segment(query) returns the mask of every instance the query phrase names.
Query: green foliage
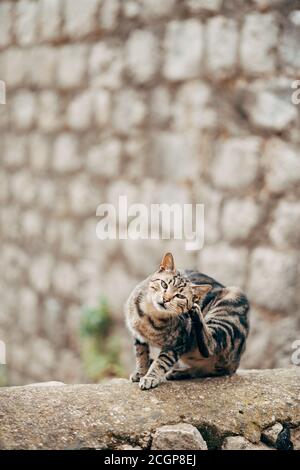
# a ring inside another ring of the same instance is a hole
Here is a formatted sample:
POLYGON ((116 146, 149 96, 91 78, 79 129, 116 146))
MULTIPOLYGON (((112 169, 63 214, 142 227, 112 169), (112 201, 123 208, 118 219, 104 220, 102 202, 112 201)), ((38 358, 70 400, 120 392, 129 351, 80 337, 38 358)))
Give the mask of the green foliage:
POLYGON ((106 377, 123 376, 123 370, 120 361, 120 341, 119 337, 113 334, 114 323, 105 299, 101 299, 98 307, 94 308, 87 307, 83 309, 80 329, 82 349, 82 355, 87 375, 94 381, 99 381, 106 377))
POLYGON ((97 308, 91 308, 87 307, 83 309, 82 319, 81 324, 80 331, 82 336, 96 336, 105 337, 112 325, 112 319, 111 319, 107 303, 105 299, 101 299, 97 308))

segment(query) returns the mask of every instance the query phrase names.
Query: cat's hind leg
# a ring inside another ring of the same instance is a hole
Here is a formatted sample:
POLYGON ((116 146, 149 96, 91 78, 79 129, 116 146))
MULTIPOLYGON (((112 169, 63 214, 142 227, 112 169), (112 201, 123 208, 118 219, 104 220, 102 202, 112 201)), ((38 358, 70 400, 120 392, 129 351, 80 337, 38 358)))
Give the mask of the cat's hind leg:
POLYGON ((200 370, 194 367, 190 367, 188 368, 182 368, 174 369, 167 373, 166 375, 166 379, 169 380, 183 380, 195 378, 203 376, 202 375, 200 370))

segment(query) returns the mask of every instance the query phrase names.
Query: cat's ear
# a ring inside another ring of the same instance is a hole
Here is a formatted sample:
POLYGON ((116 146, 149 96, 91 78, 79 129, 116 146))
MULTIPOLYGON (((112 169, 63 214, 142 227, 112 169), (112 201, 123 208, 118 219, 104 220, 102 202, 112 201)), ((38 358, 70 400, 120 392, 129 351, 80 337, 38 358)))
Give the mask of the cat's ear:
POLYGON ((198 300, 204 296, 206 294, 212 289, 212 286, 207 284, 199 285, 193 284, 192 286, 194 297, 194 301, 198 300))
POLYGON ((173 255, 170 253, 166 253, 163 258, 160 265, 159 271, 175 271, 175 267, 173 255))

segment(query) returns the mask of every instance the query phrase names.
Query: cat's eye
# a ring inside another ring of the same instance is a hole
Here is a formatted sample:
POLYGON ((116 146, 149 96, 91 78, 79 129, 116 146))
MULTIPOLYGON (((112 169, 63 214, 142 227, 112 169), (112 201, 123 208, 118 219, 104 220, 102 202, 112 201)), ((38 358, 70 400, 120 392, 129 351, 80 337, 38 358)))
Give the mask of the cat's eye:
POLYGON ((174 296, 180 299, 185 299, 185 296, 184 296, 180 294, 177 294, 174 296))
POLYGON ((168 289, 166 288, 168 287, 165 281, 161 280, 161 285, 164 289, 168 289))

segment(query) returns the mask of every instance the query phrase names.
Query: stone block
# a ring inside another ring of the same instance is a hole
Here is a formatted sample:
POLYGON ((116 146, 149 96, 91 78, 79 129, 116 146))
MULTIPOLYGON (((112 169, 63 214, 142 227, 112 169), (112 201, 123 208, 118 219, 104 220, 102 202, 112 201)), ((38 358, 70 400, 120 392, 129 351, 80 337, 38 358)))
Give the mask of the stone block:
POLYGON ((86 46, 80 44, 78 45, 66 45, 61 48, 58 53, 57 78, 57 82, 59 87, 67 89, 72 88, 80 87, 83 83, 85 75, 86 70, 87 52, 86 46))
POLYGON ((93 96, 89 91, 85 91, 77 95, 72 99, 68 106, 66 113, 66 122, 69 128, 79 131, 83 131, 89 129, 91 124, 92 114, 92 104, 93 96))
POLYGON ((197 158, 199 141, 197 134, 192 132, 161 132, 152 134, 149 146, 149 155, 146 161, 147 167, 147 175, 154 177, 165 178, 171 181, 181 181, 192 180, 199 174, 200 168, 200 163, 197 158), (184 165, 182 164, 184 160, 184 165))
POLYGON ((161 427, 157 429, 153 437, 151 449, 158 450, 207 450, 207 445, 197 428, 189 424, 183 423, 173 425, 166 425, 161 427))
POLYGON ((17 43, 23 46, 27 46, 32 45, 36 42, 37 38, 38 12, 38 3, 32 0, 21 0, 16 3, 16 7, 15 32, 17 43))
POLYGON ((119 48, 111 45, 103 41, 95 44, 92 48, 89 58, 89 65, 88 63, 89 74, 92 86, 96 88, 106 88, 111 90, 115 90, 121 87, 122 81, 122 75, 124 64, 123 55, 119 48))
POLYGON ((122 147, 120 140, 113 138, 106 140, 100 144, 91 148, 88 153, 87 158, 87 168, 91 174, 105 177, 110 178, 116 177, 118 175, 120 167, 120 162, 122 147))
POLYGON ((275 71, 276 65, 276 50, 279 32, 279 26, 276 17, 273 13, 268 13, 264 14, 258 13, 249 13, 245 18, 244 24, 241 33, 240 60, 244 72, 250 75, 258 75, 271 73, 275 71))
POLYGON ((300 244, 300 233, 299 229, 300 225, 300 204, 297 202, 290 202, 285 200, 281 200, 275 210, 273 214, 273 221, 270 230, 269 234, 272 241, 279 249, 288 249, 291 247, 298 248, 299 250, 300 244))
POLYGON ((269 191, 279 194, 284 191, 291 190, 300 184, 300 156, 297 148, 281 139, 275 137, 268 140, 264 150, 263 160, 266 176, 266 184, 269 191))
POLYGON ((113 102, 112 123, 113 126, 116 131, 122 134, 127 134, 135 128, 137 128, 142 124, 144 119, 146 115, 146 107, 143 98, 143 96, 133 89, 124 89, 116 94, 115 94, 113 102))
POLYGON ((206 246, 201 250, 199 254, 198 269, 202 272, 214 278, 218 281, 227 286, 235 286, 243 288, 245 284, 247 271, 248 253, 248 249, 240 247, 235 248, 223 243, 213 245, 206 246))
POLYGON ((222 450, 247 450, 245 451, 254 450, 270 450, 272 449, 262 443, 260 443, 254 444, 245 438, 241 436, 232 436, 225 438, 222 445, 222 450))
POLYGON ((61 0, 41 0, 38 2, 39 8, 39 35, 42 40, 54 40, 59 39, 61 34, 62 14, 62 4, 61 0))
POLYGON ((294 253, 282 253, 266 247, 258 247, 252 253, 250 263, 250 276, 248 288, 250 299, 256 305, 278 312, 290 313, 295 307, 297 292, 297 282, 298 260, 294 253))
POLYGON ((3 1, 0 5, 0 47, 4 47, 9 45, 11 43, 12 37, 12 29, 13 23, 12 19, 13 5, 11 2, 7 1, 3 1))
POLYGON ((40 93, 38 97, 38 126, 41 131, 47 133, 58 131, 64 124, 63 119, 62 106, 60 96, 55 91, 49 90, 45 90, 40 93))
POLYGON ((25 130, 30 129, 33 125, 35 121, 37 112, 37 105, 36 94, 26 90, 22 90, 15 94, 12 100, 11 107, 11 118, 14 125, 16 129, 25 130))
POLYGON ((236 198, 235 199, 231 199, 225 202, 222 214, 221 222, 222 232, 225 239, 231 241, 244 241, 250 238, 261 219, 262 211, 260 206, 251 198, 240 199, 236 198))
POLYGON ((36 46, 31 49, 28 55, 27 74, 27 79, 29 84, 41 88, 49 88, 53 87, 55 81, 56 63, 57 53, 54 47, 46 46, 36 46))
POLYGON ((51 280, 54 262, 53 257, 49 254, 45 253, 34 257, 31 261, 29 268, 29 273, 28 271, 30 281, 32 286, 37 292, 44 293, 48 292, 50 288, 51 284, 51 280))
POLYGON ((163 73, 166 78, 170 80, 175 81, 198 77, 201 71, 201 67, 203 52, 203 28, 201 23, 195 19, 189 19, 184 21, 171 21, 167 26, 165 41, 164 45, 165 51, 165 62, 163 68, 163 73), (192 43, 194 47, 190 47, 192 43))
POLYGON ((217 146, 215 159, 211 167, 211 177, 216 187, 227 189, 245 189, 254 184, 258 175, 260 155, 262 142, 261 138, 254 136, 249 136, 241 138, 230 138, 221 143, 217 146))
POLYGON ((217 123, 217 114, 213 104, 213 97, 212 90, 204 81, 193 81, 184 84, 179 87, 172 105, 171 108, 171 114, 175 128, 181 130, 185 129, 190 131, 192 128, 201 129, 212 129, 216 127, 217 123))
POLYGON ((159 43, 155 35, 149 31, 145 30, 136 30, 131 33, 125 47, 125 61, 128 72, 137 83, 146 83, 154 77, 160 65, 160 60, 159 43))
POLYGON ((221 16, 217 16, 207 21, 207 26, 206 39, 207 43, 206 64, 207 69, 212 79, 223 79, 232 77, 236 72, 238 56, 238 46, 239 36, 237 24, 235 20, 221 16))
POLYGON ((64 31, 67 36, 71 38, 76 39, 84 37, 89 34, 95 32, 97 25, 97 14, 99 6, 99 0, 85 0, 84 3, 78 2, 74 2, 74 0, 64 0, 63 4, 64 8, 64 31))
POLYGON ((52 165, 55 170, 60 173, 73 172, 71 171, 78 170, 81 166, 81 161, 78 152, 78 141, 75 136, 69 133, 61 133, 56 139, 54 143, 53 150, 53 158, 52 165))
POLYGON ((99 22, 102 30, 109 32, 111 32, 117 29, 119 20, 119 15, 121 7, 121 2, 118 0, 102 0, 101 3, 100 16, 100 20, 99 22))
POLYGON ((292 103, 290 97, 288 99, 275 92, 268 90, 259 90, 255 91, 251 91, 245 95, 242 105, 247 117, 252 125, 260 130, 274 132, 280 132, 291 129, 297 123, 298 115, 297 108, 292 103))

